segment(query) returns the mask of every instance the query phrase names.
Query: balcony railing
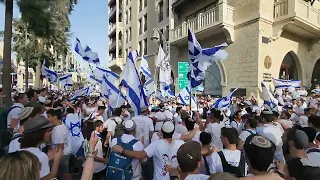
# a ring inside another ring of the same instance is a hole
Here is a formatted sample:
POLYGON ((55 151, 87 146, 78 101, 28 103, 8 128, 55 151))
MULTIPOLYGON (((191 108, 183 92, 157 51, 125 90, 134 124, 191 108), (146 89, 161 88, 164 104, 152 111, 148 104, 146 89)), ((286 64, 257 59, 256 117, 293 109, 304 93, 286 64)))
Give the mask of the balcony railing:
POLYGON ((221 24, 233 25, 234 24, 233 17, 234 8, 228 5, 224 2, 219 4, 218 5, 218 6, 211 9, 203 13, 199 13, 196 17, 184 22, 180 25, 176 27, 173 29, 171 34, 172 36, 171 40, 173 41, 186 37, 188 33, 188 29, 190 29, 194 32, 196 33, 205 29, 211 28, 221 24))
POLYGON ((109 30, 109 36, 113 34, 114 31, 115 33, 116 28, 116 24, 111 24, 109 30))
POLYGON ((116 4, 116 0, 109 0, 108 4, 109 6, 114 5, 116 4))
POLYGON ((114 19, 116 10, 116 7, 113 7, 110 11, 109 15, 109 19, 114 19))
POLYGON ((283 19, 291 18, 293 17, 303 21, 317 27, 318 28, 320 28, 320 10, 313 7, 310 3, 303 0, 281 0, 281 1, 274 3, 274 20, 275 22, 285 20, 283 19))

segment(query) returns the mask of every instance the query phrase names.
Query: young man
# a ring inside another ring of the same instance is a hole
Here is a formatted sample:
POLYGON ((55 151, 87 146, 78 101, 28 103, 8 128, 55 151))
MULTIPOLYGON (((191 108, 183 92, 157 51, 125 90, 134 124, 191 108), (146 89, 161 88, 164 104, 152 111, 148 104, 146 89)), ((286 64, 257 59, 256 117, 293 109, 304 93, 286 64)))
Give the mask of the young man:
POLYGON ((235 128, 238 132, 238 134, 242 134, 241 133, 244 128, 244 125, 242 121, 242 113, 241 111, 237 111, 235 114, 235 118, 234 121, 232 121, 230 125, 231 125, 231 127, 235 128))
POLYGON ((104 144, 104 147, 108 147, 108 146, 112 139, 115 135, 115 128, 121 123, 123 123, 123 119, 120 117, 122 112, 122 109, 120 108, 116 108, 115 110, 114 108, 113 114, 112 112, 113 117, 109 119, 105 122, 104 123, 104 128, 108 129, 107 130, 106 136, 104 144))
POLYGON ((95 119, 94 124, 95 131, 94 131, 99 138, 98 142, 95 147, 96 155, 95 153, 94 162, 94 171, 93 169, 94 174, 93 179, 95 180, 99 180, 103 177, 105 177, 105 171, 108 161, 108 159, 103 157, 103 151, 102 140, 100 136, 100 133, 102 133, 104 129, 103 124, 104 123, 100 120, 96 120, 95 119))
POLYGON ((309 127, 310 127, 316 130, 316 136, 315 140, 318 146, 320 145, 320 117, 318 116, 309 116, 308 119, 308 123, 309 127))
POLYGON ((178 150, 183 143, 184 145, 184 141, 180 140, 173 140, 172 135, 173 137, 174 131, 174 123, 167 121, 162 126, 161 130, 163 135, 163 139, 158 140, 160 141, 153 142, 146 148, 142 151, 130 151, 125 149, 118 145, 115 146, 111 149, 115 152, 121 153, 125 156, 130 157, 141 160, 147 158, 145 157, 153 158, 154 166, 154 173, 153 180, 169 180, 170 176, 174 178, 178 176, 178 164, 176 159, 178 150))
POLYGON ((218 152, 212 154, 210 159, 209 157, 208 159, 209 169, 211 174, 213 174, 219 172, 227 172, 232 174, 238 177, 242 177, 245 176, 245 160, 243 154, 237 149, 238 139, 239 141, 237 130, 234 128, 227 128, 223 127, 221 130, 221 140, 225 148, 218 152))
POLYGON ((69 132, 66 126, 61 122, 62 114, 61 110, 59 109, 57 110, 51 109, 47 111, 47 113, 49 122, 53 124, 54 126, 53 130, 52 131, 52 148, 55 149, 57 148, 62 150, 63 151, 63 155, 60 162, 59 169, 60 178, 62 178, 66 180, 72 180, 72 176, 69 172, 69 161, 71 154, 71 138, 69 134, 69 132))
POLYGON ((257 134, 256 130, 255 130, 257 126, 258 122, 257 120, 253 118, 249 118, 246 123, 245 126, 245 130, 242 131, 239 136, 239 142, 237 146, 238 149, 241 150, 243 149, 243 146, 245 142, 247 137, 253 134, 257 134))
POLYGON ((19 127, 19 118, 18 120, 19 115, 24 107, 24 106, 27 102, 27 97, 24 93, 20 93, 15 96, 14 95, 14 99, 15 103, 10 107, 7 117, 7 127, 13 131, 16 131, 19 127))

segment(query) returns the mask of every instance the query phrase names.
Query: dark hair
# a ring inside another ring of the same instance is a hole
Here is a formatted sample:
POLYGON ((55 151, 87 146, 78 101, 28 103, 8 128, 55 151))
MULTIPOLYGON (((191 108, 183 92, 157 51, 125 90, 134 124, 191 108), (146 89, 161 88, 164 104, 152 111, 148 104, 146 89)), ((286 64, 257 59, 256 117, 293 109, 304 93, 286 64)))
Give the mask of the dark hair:
POLYGON ((120 108, 122 109, 126 109, 128 107, 125 105, 121 105, 120 108))
POLYGON ((187 119, 186 121, 185 119, 185 124, 188 131, 190 131, 194 129, 195 121, 191 121, 191 119, 187 119))
POLYGON ((96 120, 98 121, 94 121, 94 128, 101 127, 99 126, 103 125, 103 122, 100 120, 96 120))
POLYGON ((22 149, 24 148, 35 147, 44 140, 44 135, 47 131, 50 128, 46 128, 44 129, 40 129, 40 130, 28 133, 24 133, 22 137, 18 140, 20 143, 20 148, 22 149))
POLYGON ((60 109, 55 109, 57 110, 53 109, 49 109, 46 113, 51 116, 53 117, 56 116, 58 120, 61 120, 62 116, 62 113, 60 109))
POLYGON ((318 180, 320 176, 320 167, 313 167, 305 165, 301 162, 301 158, 293 158, 287 162, 287 165, 290 177, 292 177, 296 179, 297 180, 318 180))
POLYGON ((305 132, 308 137, 309 141, 309 143, 312 143, 314 140, 316 136, 316 132, 317 134, 316 130, 310 127, 303 127, 301 130, 305 132))
POLYGON ((13 97, 14 100, 17 104, 19 101, 20 100, 25 96, 25 93, 19 93, 13 97))
POLYGON ((164 139, 167 139, 172 138, 175 131, 174 129, 171 133, 164 132, 161 128, 162 135, 164 139))
POLYGON ((267 122, 271 122, 275 120, 275 116, 272 114, 274 113, 270 114, 262 114, 263 119, 267 122))
POLYGON ((90 140, 91 135, 92 131, 93 131, 95 130, 94 125, 95 124, 91 121, 85 121, 83 124, 82 128, 83 136, 84 138, 90 140))
POLYGON ((320 129, 320 117, 318 116, 313 115, 308 117, 308 122, 312 124, 315 128, 320 129))
POLYGON ((31 111, 30 117, 33 118, 41 113, 42 113, 43 109, 41 106, 38 106, 34 107, 34 108, 32 112, 31 111))
POLYGON ((75 113, 74 109, 72 108, 67 108, 67 112, 68 114, 73 113, 71 114, 75 113))
POLYGON ((104 110, 103 111, 107 108, 104 106, 98 106, 98 111, 100 110, 104 110))
POLYGON ((182 107, 177 107, 176 109, 176 113, 180 113, 178 112, 181 111, 182 107))
POLYGON ((122 112, 122 108, 115 108, 112 114, 114 116, 120 117, 118 116, 120 116, 122 112))
POLYGON ((212 137, 210 133, 205 132, 201 132, 200 134, 200 138, 199 138, 201 143, 203 144, 201 145, 209 145, 211 142, 212 137))
POLYGON ((229 128, 223 127, 221 130, 221 136, 222 136, 228 139, 229 143, 232 144, 238 144, 238 139, 239 141, 238 135, 238 131, 234 128, 229 128))
POLYGON ((179 165, 180 170, 183 172, 192 172, 196 170, 198 166, 198 164, 201 160, 201 145, 199 142, 193 141, 189 141, 180 146, 180 147, 177 152, 177 158, 179 165))
POLYGON ((209 111, 211 111, 210 115, 211 119, 212 117, 219 120, 219 121, 223 121, 223 117, 224 118, 220 110, 218 110, 213 108, 209 111))
POLYGON ((287 133, 287 139, 288 143, 290 141, 292 141, 296 149, 303 150, 304 148, 303 142, 302 142, 296 137, 296 133, 298 129, 292 128, 288 130, 287 133))
MULTIPOLYGON (((251 135, 247 137, 247 138, 244 145, 244 151, 249 161, 251 166, 256 170, 261 172, 262 171, 267 171, 270 165, 273 161, 275 153, 276 147, 270 140, 271 145, 272 146, 267 148, 261 147, 251 143, 251 142, 253 138, 254 137, 259 135, 251 135)), ((268 139, 264 138, 266 141, 270 141, 268 139)))
POLYGON ((27 97, 30 99, 34 97, 35 97, 36 90, 32 89, 29 89, 26 93, 27 97))
POLYGON ((261 116, 254 116, 254 119, 258 120, 257 121, 257 122, 262 123, 263 123, 263 120, 261 116))
POLYGON ((242 111, 240 110, 239 110, 235 112, 235 116, 238 116, 240 112, 241 115, 242 111))
POLYGON ((247 107, 246 109, 245 107, 246 112, 251 115, 253 112, 251 107, 247 107))
POLYGON ((251 117, 247 119, 247 123, 249 124, 250 128, 256 128, 258 124, 258 123, 257 119, 253 118, 251 118, 251 117))

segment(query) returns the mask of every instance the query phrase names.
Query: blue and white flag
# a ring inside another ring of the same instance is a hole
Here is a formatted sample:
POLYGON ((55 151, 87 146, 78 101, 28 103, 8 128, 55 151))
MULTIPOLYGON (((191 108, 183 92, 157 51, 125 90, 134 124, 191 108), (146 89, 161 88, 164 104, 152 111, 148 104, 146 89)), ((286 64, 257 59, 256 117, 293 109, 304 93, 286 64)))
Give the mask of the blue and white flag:
POLYGON ((135 63, 135 58, 134 60, 135 53, 131 51, 128 55, 128 58, 122 79, 120 85, 126 88, 126 95, 128 102, 131 106, 136 115, 140 115, 141 113, 140 108, 143 107, 148 106, 147 100, 143 89, 143 86, 140 79, 139 74, 136 68, 135 63))
POLYGON ((190 103, 190 95, 191 95, 191 108, 197 108, 197 105, 195 99, 193 95, 192 96, 189 88, 189 87, 186 86, 183 90, 181 90, 178 96, 182 104, 187 105, 189 105, 190 103))
POLYGON ((143 87, 145 95, 150 98, 154 93, 155 95, 155 88, 154 81, 151 79, 150 79, 145 82, 143 87))
POLYGON ((98 55, 98 53, 92 51, 90 47, 86 46, 85 47, 84 49, 83 46, 82 46, 80 41, 77 37, 76 39, 75 46, 75 52, 76 52, 81 56, 83 60, 87 61, 89 63, 99 64, 100 62, 98 55))
POLYGON ((45 60, 44 60, 41 68, 41 72, 42 76, 45 76, 46 80, 47 78, 49 82, 52 83, 56 83, 58 79, 58 75, 55 71, 51 70, 45 66, 45 60))
POLYGON ((228 54, 225 50, 221 50, 229 45, 225 43, 221 44, 221 45, 210 48, 207 48, 203 49, 197 40, 194 33, 189 29, 188 32, 188 38, 189 60, 189 68, 188 77, 191 82, 191 87, 194 88, 201 84, 203 81, 205 77, 205 72, 210 65, 215 61, 219 61, 224 60, 227 58, 228 54))
POLYGON ((218 110, 222 111, 226 110, 229 106, 231 104, 233 95, 233 94, 239 89, 237 88, 233 90, 228 96, 217 99, 214 105, 213 104, 213 108, 217 109, 218 110))
POLYGON ((67 74, 59 78, 60 84, 60 86, 64 88, 68 87, 72 87, 73 82, 72 81, 72 74, 67 74))
POLYGON ((156 66, 159 67, 159 82, 164 83, 168 85, 170 85, 172 82, 173 81, 171 77, 171 70, 170 57, 169 53, 167 56, 160 45, 159 47, 158 55, 157 57, 156 66))
POLYGON ((162 82, 160 82, 160 91, 162 96, 165 97, 170 98, 175 96, 173 92, 171 90, 170 85, 168 85, 162 82))
POLYGON ((262 81, 261 85, 262 89, 262 97, 264 101, 264 107, 270 111, 277 111, 277 105, 278 107, 277 102, 278 102, 271 93, 262 81))
POLYGON ((148 81, 150 79, 152 79, 151 71, 150 71, 147 60, 145 56, 142 56, 141 61, 140 68, 139 72, 143 74, 145 76, 145 80, 148 81))
POLYGON ((285 80, 277 79, 273 79, 274 85, 276 89, 281 88, 290 88, 288 87, 300 88, 301 84, 301 81, 299 80, 285 80))
POLYGON ((108 104, 111 111, 117 107, 121 106, 126 100, 126 99, 122 93, 114 84, 114 82, 109 81, 109 79, 113 80, 112 79, 111 77, 103 76, 103 81, 101 85, 101 88, 103 96, 108 99, 108 104))
POLYGON ((74 100, 75 100, 83 96, 89 96, 93 91, 94 90, 92 86, 88 86, 83 88, 82 88, 75 91, 74 94, 70 99, 71 101, 74 100))

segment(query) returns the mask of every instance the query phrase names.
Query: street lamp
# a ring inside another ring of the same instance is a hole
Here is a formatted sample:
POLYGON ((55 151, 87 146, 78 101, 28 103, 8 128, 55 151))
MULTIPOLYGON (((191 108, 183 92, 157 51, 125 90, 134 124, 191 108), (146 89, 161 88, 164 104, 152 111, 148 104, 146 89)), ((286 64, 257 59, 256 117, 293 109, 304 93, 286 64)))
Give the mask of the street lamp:
POLYGON ((163 33, 159 30, 159 29, 155 28, 153 30, 153 35, 150 39, 155 43, 160 43, 160 37, 164 43, 164 50, 166 54, 170 54, 170 45, 163 33))

